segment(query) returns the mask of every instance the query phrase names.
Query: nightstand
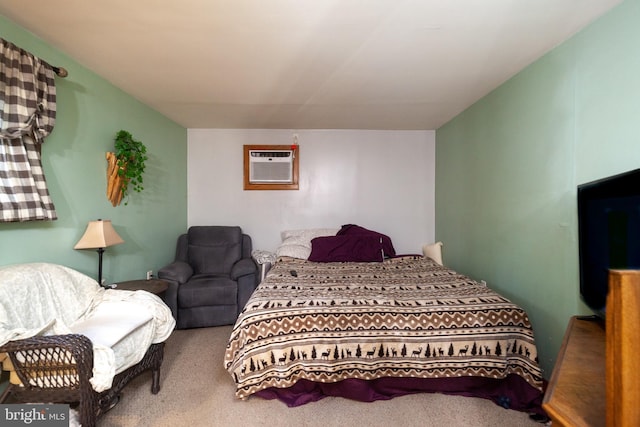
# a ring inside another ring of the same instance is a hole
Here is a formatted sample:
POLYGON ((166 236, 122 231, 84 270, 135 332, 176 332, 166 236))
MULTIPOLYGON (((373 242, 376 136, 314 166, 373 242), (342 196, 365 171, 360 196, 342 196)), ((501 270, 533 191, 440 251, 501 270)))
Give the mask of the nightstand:
POLYGON ((118 290, 131 290, 129 291, 143 290, 160 296, 167 290, 168 286, 168 282, 158 279, 151 279, 147 280, 142 279, 138 280, 133 280, 116 283, 117 287, 112 288, 118 290))

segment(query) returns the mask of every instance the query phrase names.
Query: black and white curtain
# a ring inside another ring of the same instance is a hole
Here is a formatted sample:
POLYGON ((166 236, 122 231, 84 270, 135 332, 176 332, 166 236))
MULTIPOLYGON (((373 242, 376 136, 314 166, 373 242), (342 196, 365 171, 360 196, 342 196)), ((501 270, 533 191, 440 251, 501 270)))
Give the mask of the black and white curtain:
POLYGON ((0 222, 12 222, 57 219, 54 205, 50 197, 41 163, 41 145, 54 127, 56 115, 56 95, 54 70, 50 65, 0 37, 0 222))

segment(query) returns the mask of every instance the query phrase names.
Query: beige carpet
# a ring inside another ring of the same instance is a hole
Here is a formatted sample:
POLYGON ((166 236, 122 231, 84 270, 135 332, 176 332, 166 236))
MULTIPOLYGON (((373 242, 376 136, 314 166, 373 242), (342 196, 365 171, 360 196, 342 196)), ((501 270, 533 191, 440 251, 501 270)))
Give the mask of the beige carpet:
POLYGON ((331 397, 293 409, 276 400, 266 400, 254 397, 242 402, 234 397, 234 384, 231 377, 222 366, 224 351, 231 327, 218 327, 175 331, 167 342, 161 378, 161 392, 155 396, 150 393, 150 374, 146 373, 137 378, 124 389, 120 403, 100 419, 99 427, 135 427, 166 426, 196 427, 205 426, 271 426, 276 427, 329 426, 447 426, 484 427, 493 426, 522 427, 540 427, 544 425, 530 420, 527 414, 502 408, 489 400, 437 394, 416 394, 385 401, 366 403, 331 397))

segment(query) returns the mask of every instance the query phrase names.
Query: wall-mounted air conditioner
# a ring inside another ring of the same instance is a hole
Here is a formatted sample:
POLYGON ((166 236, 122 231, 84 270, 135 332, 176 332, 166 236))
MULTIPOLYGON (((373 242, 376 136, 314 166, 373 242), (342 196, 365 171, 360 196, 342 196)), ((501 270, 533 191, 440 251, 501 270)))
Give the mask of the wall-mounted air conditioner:
POLYGON ((293 183, 293 165, 295 152, 292 150, 249 150, 249 183, 293 183))

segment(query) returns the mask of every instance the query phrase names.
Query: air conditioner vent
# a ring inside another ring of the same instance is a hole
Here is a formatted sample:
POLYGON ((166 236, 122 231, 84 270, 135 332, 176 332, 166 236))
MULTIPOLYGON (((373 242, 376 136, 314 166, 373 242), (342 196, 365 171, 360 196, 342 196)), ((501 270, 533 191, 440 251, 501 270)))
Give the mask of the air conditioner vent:
POLYGON ((293 152, 289 150, 279 151, 267 151, 255 150, 251 150, 249 154, 253 157, 291 157, 292 153, 293 152))
POLYGON ((249 183, 292 183, 293 179, 293 162, 294 152, 291 150, 249 150, 249 183))

